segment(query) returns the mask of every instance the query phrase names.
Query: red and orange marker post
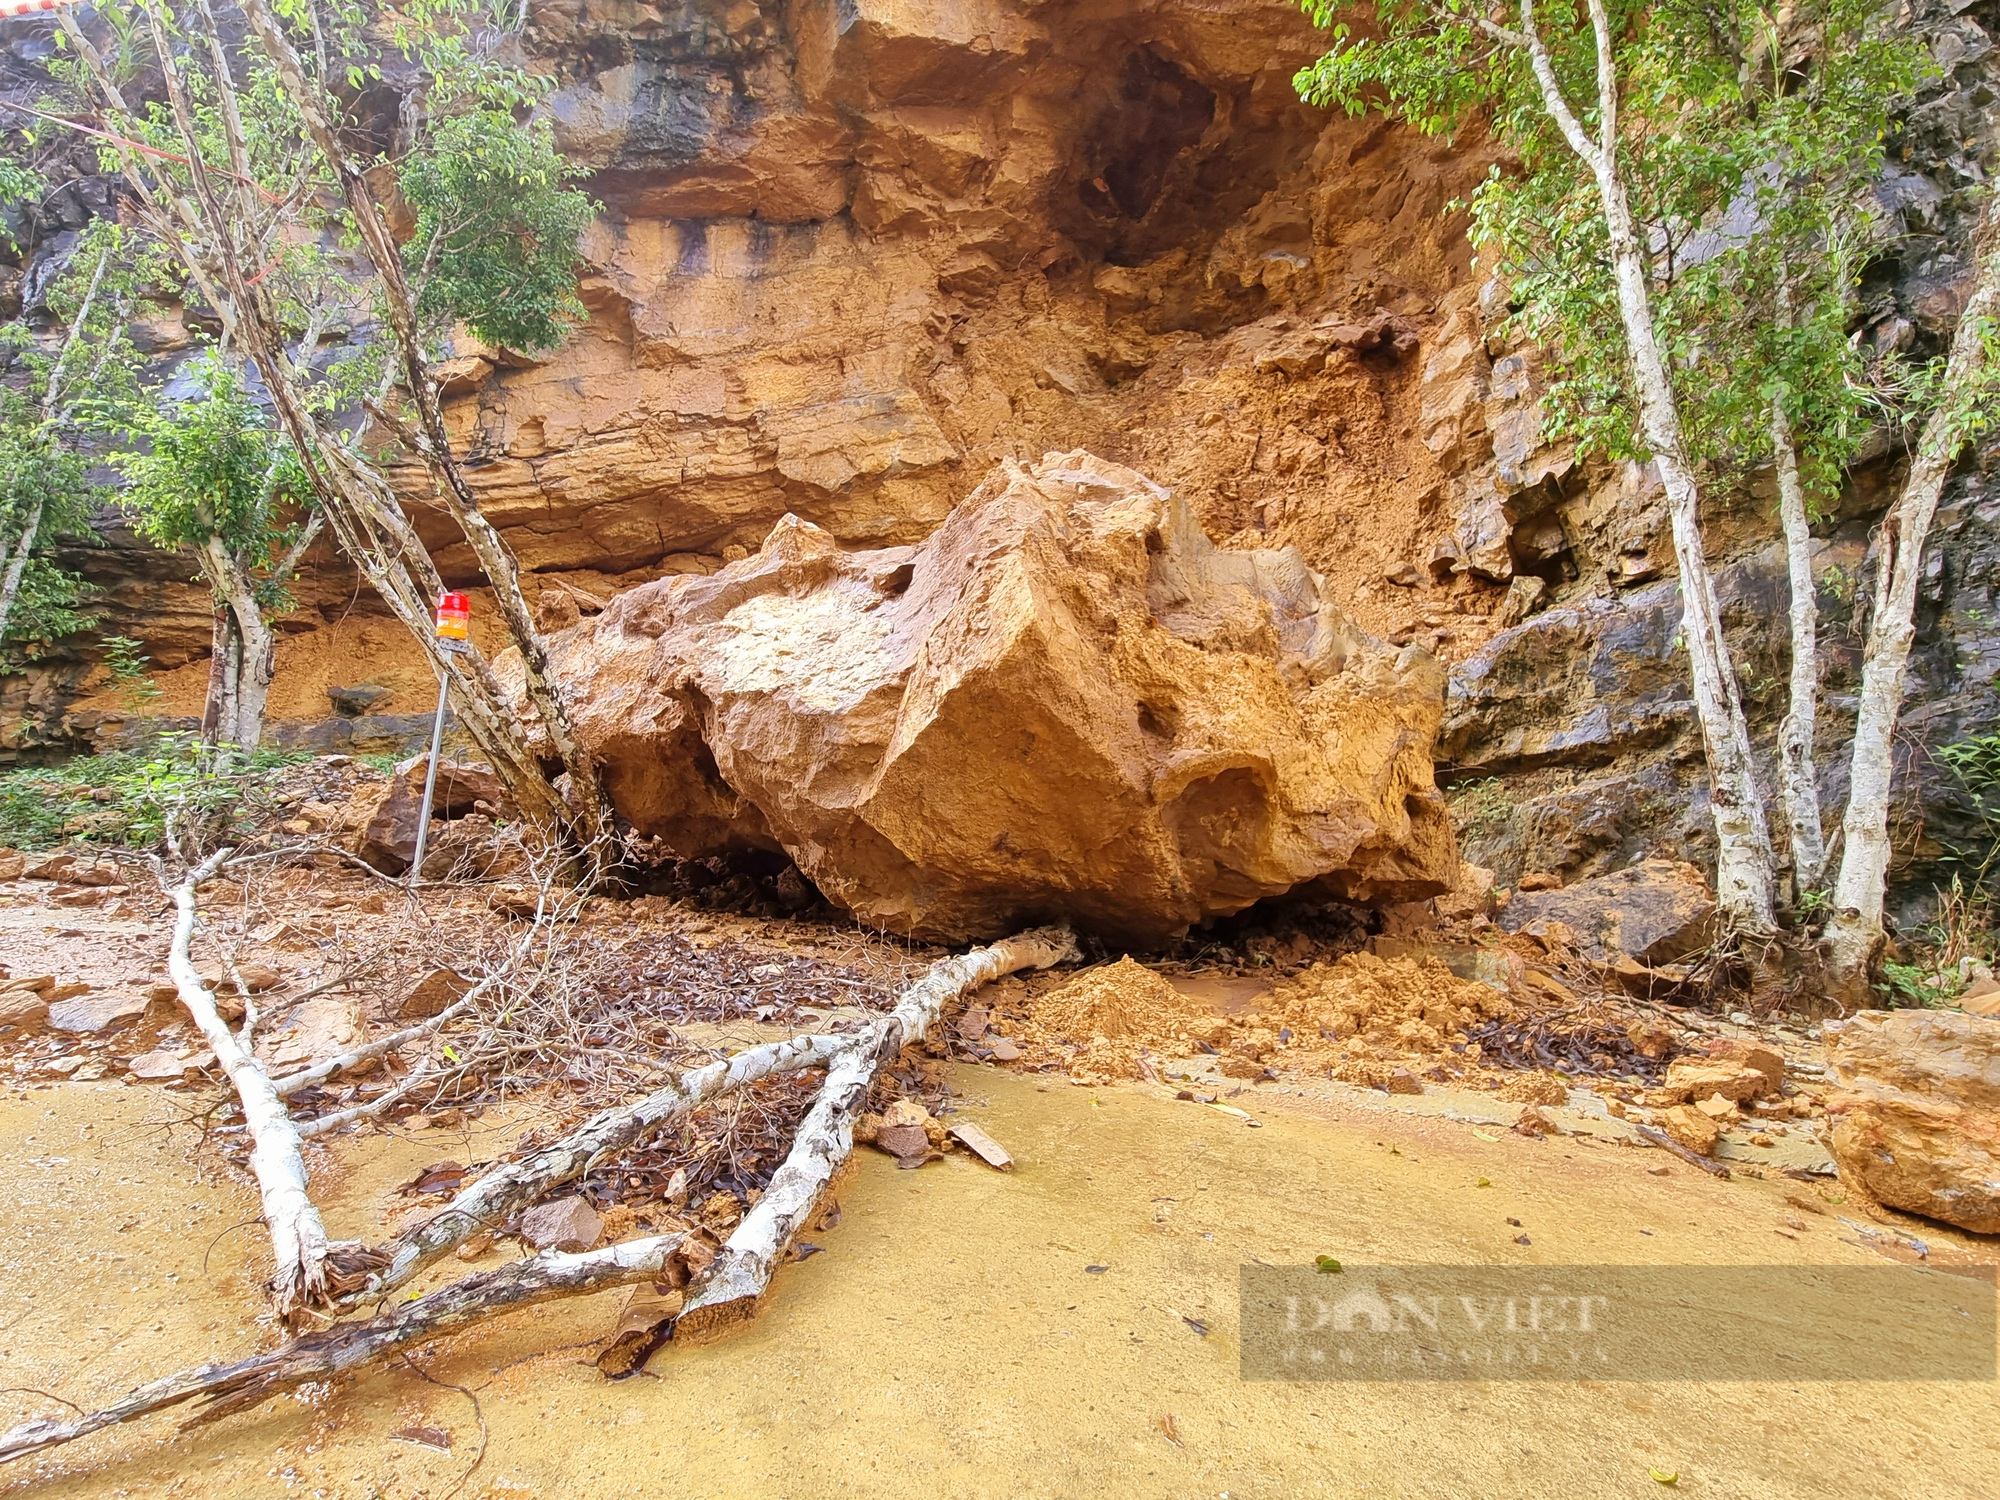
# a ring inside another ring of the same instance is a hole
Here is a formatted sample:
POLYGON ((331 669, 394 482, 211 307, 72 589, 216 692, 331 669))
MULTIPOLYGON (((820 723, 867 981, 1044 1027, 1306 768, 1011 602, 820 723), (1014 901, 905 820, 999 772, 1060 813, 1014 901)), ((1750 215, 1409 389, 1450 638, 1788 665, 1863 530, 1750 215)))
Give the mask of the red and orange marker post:
MULTIPOLYGON (((441 671, 439 696, 435 712, 413 861, 408 874, 409 883, 413 885, 420 879, 424 862, 440 756, 443 727, 448 703, 450 672, 441 671)), ((463 592, 449 591, 440 596, 435 615, 434 636, 438 648, 447 654, 464 655, 470 650, 469 624, 470 600, 463 592)))

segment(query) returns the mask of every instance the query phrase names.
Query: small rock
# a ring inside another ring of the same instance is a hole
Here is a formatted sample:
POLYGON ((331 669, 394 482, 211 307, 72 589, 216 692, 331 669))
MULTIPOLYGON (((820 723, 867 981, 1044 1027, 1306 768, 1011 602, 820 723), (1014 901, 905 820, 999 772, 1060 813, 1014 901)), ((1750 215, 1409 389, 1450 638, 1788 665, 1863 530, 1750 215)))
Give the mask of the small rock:
POLYGON ((883 1151, 897 1158, 899 1162, 921 1163, 929 1154, 930 1144, 928 1135, 922 1126, 907 1124, 884 1124, 877 1132, 874 1144, 883 1151))
POLYGON ((1561 890, 1564 884, 1560 875, 1546 872, 1533 872, 1522 875, 1517 884, 1517 890, 1524 893, 1561 890))
POLYGON ((96 1060, 82 1062, 70 1075, 72 1081, 83 1082, 91 1082, 101 1080, 107 1072, 107 1066, 104 1062, 96 1060))
POLYGON ((596 1244, 603 1231, 605 1221, 585 1199, 573 1195, 529 1209, 520 1219, 520 1236, 537 1250, 553 1249, 571 1253, 586 1251, 596 1244))
POLYGON ((1660 1103, 1687 1103, 1717 1095, 1731 1102, 1756 1100, 1771 1091, 1768 1074, 1762 1070, 1727 1060, 1683 1059, 1671 1063, 1662 1086, 1660 1103))
POLYGON ((956 1026, 957 1034, 966 1042, 978 1042, 985 1034, 990 1024, 990 1012, 983 1008, 970 1008, 961 1016, 956 1026))
POLYGON ((56 985, 42 992, 42 997, 52 1006, 91 993, 92 986, 86 981, 72 981, 56 985))
POLYGON ((8 992, 25 991, 36 993, 46 1000, 50 991, 55 987, 54 975, 42 974, 41 975, 21 976, 7 980, 4 985, 0 985, 0 993, 8 992))
POLYGON ((1763 1075, 1766 1083, 1763 1095, 1775 1097, 1780 1093, 1784 1082, 1786 1066, 1783 1055, 1775 1048, 1743 1038, 1719 1038, 1710 1042, 1704 1050, 1710 1059, 1756 1070, 1763 1075))
POLYGON ((1718 1120, 1737 1117, 1738 1111, 1735 1103, 1719 1094, 1712 1094, 1695 1102, 1695 1108, 1712 1119, 1718 1120))
POLYGON ((1424 574, 1410 561, 1401 561, 1385 570, 1383 576, 1386 581, 1399 587, 1412 588, 1420 586, 1425 580, 1424 574))
POLYGON ((957 1122, 950 1127, 951 1135, 988 1165, 1003 1171, 1012 1170, 1014 1163, 1009 1153, 985 1131, 967 1122, 957 1122))
POLYGON ((26 862, 20 855, 11 855, 0 856, 0 882, 10 882, 22 878, 26 862))
POLYGON ((473 985, 470 980, 450 969, 438 968, 423 976, 405 993, 397 1009, 397 1018, 406 1021, 426 1019, 436 1016, 465 995, 473 985))
POLYGON ((94 1034, 119 1030, 142 1018, 153 1003, 147 997, 127 994, 94 994, 62 1001, 49 1006, 48 1025, 55 1030, 75 1033, 94 1034))
POLYGON ((191 1061, 179 1053, 155 1051, 133 1058, 128 1071, 138 1082, 171 1082, 180 1080, 192 1067, 191 1061))
POLYGON ((1720 1128, 1716 1121, 1689 1105, 1677 1105, 1665 1111, 1662 1117, 1662 1124, 1668 1136, 1687 1149, 1703 1156, 1712 1156, 1720 1139, 1720 1128))
POLYGON ((74 857, 66 855, 56 855, 28 861, 22 872, 22 878, 33 880, 58 881, 65 878, 76 863, 74 857))
POLYGON ((51 1007, 37 993, 24 989, 0 992, 0 1030, 10 1030, 20 1035, 32 1035, 44 1029, 48 1022, 51 1007))
POLYGON ((1421 1095, 1424 1091, 1422 1082, 1407 1068, 1400 1068, 1393 1071, 1385 1082, 1386 1091, 1393 1095, 1421 1095))
POLYGON ((1021 1049, 1015 1042, 1005 1037, 993 1037, 989 1043, 990 1054, 994 1061, 1004 1063, 1018 1061, 1022 1055, 1021 1049))
POLYGON ((457 1247, 454 1253, 459 1260, 469 1262, 481 1259, 491 1251, 493 1240, 491 1234, 480 1233, 472 1236, 457 1247))
POLYGON ((1536 1138, 1558 1133, 1558 1126, 1536 1105, 1526 1105, 1522 1110, 1513 1127, 1515 1132, 1536 1138))

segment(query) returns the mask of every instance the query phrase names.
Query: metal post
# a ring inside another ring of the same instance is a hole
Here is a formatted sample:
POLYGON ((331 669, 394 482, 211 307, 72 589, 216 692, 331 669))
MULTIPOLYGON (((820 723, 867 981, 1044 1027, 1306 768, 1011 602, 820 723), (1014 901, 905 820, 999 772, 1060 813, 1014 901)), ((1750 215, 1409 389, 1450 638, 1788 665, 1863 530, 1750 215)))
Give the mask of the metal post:
POLYGON ((413 885, 421 878, 438 770, 442 735, 449 690, 449 673, 441 671, 439 695, 435 713, 413 863, 408 873, 409 884, 413 885))

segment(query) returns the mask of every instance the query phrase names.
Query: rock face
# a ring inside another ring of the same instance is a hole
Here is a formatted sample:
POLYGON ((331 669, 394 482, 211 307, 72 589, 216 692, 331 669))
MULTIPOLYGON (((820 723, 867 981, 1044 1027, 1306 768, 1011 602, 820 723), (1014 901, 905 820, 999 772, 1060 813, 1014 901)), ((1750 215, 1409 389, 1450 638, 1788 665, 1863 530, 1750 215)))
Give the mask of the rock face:
POLYGON ((1458 866, 1446 812, 1432 781, 1429 751, 1442 705, 1442 669, 1420 650, 1386 648, 1348 622, 1295 551, 1218 551, 1182 504, 1138 474, 1079 451, 998 469, 921 545, 848 553, 821 528, 787 517, 755 555, 706 578, 676 577, 632 590, 554 642, 581 736, 600 759, 618 812, 681 858, 780 847, 836 902, 889 929, 954 940, 995 936, 1029 922, 1062 917, 1120 941, 1147 943, 1301 885, 1358 901, 1405 902, 1449 889, 1458 866))
POLYGON ((1830 1146, 1839 1168, 1883 1203, 1980 1233, 2000 1233, 2000 1024, 1987 1018, 1926 1011, 1870 1012, 1826 1026, 1829 1066, 1840 1090, 1827 1101, 1830 1146))

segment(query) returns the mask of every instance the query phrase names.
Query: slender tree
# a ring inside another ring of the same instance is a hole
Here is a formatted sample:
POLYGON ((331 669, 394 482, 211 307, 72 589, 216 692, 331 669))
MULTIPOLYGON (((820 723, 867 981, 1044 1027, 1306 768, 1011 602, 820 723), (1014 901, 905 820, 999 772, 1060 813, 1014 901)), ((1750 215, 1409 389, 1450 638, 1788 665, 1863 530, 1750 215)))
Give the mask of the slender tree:
MULTIPOLYGON (((431 610, 444 582, 349 411, 363 403, 397 427, 398 380, 408 369, 407 350, 371 344, 329 363, 317 353, 328 328, 345 321, 365 329, 379 310, 369 284, 354 285, 346 266, 320 247, 359 239, 346 199, 272 60, 255 44, 232 52, 206 0, 176 11, 163 0, 138 0, 164 99, 141 104, 71 11, 57 13, 74 62, 68 79, 94 110, 107 166, 121 173, 131 194, 133 215, 170 251, 223 324, 223 344, 252 362, 331 533, 446 678, 462 724, 501 774, 527 818, 544 827, 600 825, 594 771, 580 758, 569 768, 581 815, 554 790, 488 661, 477 651, 460 657, 439 650, 431 630, 431 610)), ((312 47, 315 69, 340 63, 349 87, 382 74, 378 64, 357 53, 360 15, 342 11, 345 41, 322 35, 312 47)), ((560 704, 549 694, 543 722, 563 723, 560 704)), ((514 576, 503 566, 495 585, 514 576)))
MULTIPOLYGON (((1909 61, 1852 0, 1823 0, 1806 25, 1792 6, 1782 27, 1751 5, 1590 0, 1547 8, 1517 0, 1504 18, 1479 0, 1381 0, 1376 37, 1354 37, 1325 0, 1305 0, 1307 10, 1335 31, 1336 46, 1297 79, 1304 97, 1357 112, 1381 108, 1430 133, 1449 133, 1478 116, 1518 152, 1518 167, 1495 173, 1474 197, 1474 238, 1517 300, 1516 332, 1550 347, 1563 371, 1549 393, 1550 436, 1573 436, 1584 449, 1652 461, 1662 481, 1681 580, 1682 632, 1710 777, 1720 906, 1734 931, 1755 939, 1775 930, 1776 862, 1745 713, 1702 536, 1702 476, 1749 448, 1778 462, 1787 509, 1805 504, 1796 442, 1771 445, 1791 430, 1793 391, 1821 391, 1795 356, 1813 340, 1770 338, 1774 271, 1808 265, 1811 288, 1789 299, 1815 334, 1840 323, 1847 296, 1821 274, 1825 212, 1859 166, 1879 160, 1880 120, 1909 61)), ((1817 646, 1802 629, 1794 684, 1809 699, 1817 646)), ((1793 848, 1814 843, 1802 795, 1793 848)), ((1789 783, 1803 790, 1811 774, 1808 754, 1789 783)), ((1810 536, 1788 523, 1787 534, 1803 552, 1810 536)), ((1809 746, 1810 708, 1794 720, 1809 746)))
POLYGON ((266 701, 275 671, 276 634, 269 618, 290 605, 284 584, 321 530, 318 513, 297 517, 309 492, 289 445, 275 433, 236 372, 221 358, 209 354, 191 371, 198 394, 160 407, 136 424, 140 446, 117 457, 129 484, 121 500, 142 535, 162 548, 190 551, 217 601, 217 629, 204 738, 213 744, 250 751, 261 744, 266 701))

